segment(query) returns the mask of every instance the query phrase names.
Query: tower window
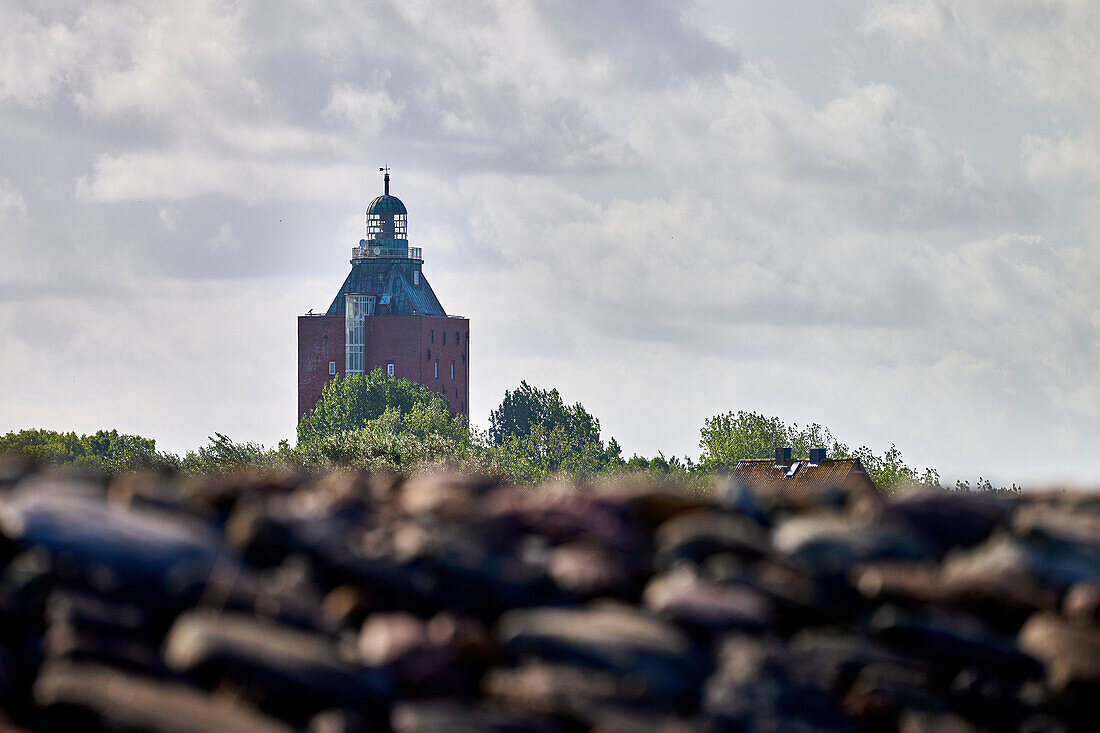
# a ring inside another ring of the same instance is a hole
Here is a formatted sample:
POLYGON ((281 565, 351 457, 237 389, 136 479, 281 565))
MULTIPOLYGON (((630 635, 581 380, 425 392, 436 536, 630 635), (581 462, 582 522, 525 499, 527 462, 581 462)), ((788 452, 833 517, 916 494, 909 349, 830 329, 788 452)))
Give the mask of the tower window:
POLYGON ((430 347, 427 351, 427 360, 431 361, 431 350, 430 347))
POLYGON ((450 366, 451 366, 451 372, 450 377, 452 381, 454 380, 455 376, 455 365, 453 361, 452 362, 450 366))
POLYGON ((392 363, 388 363, 387 366, 387 372, 388 376, 394 376, 395 374, 395 365, 392 363))
POLYGON ((442 331, 442 343, 445 347, 446 343, 446 331, 442 331))
POLYGON ((373 314, 375 300, 374 296, 358 294, 347 294, 345 298, 345 341, 346 347, 345 374, 362 374, 364 370, 365 319, 373 314))
POLYGON ((420 275, 419 271, 415 270, 414 269, 413 276, 413 284, 415 285, 419 285, 420 279, 420 275))
POLYGON ((461 359, 462 364, 465 365, 466 363, 466 355, 464 354, 462 354, 461 359))
POLYGON ((434 363, 434 378, 438 380, 438 361, 437 359, 434 363))
POLYGON ((434 330, 435 329, 431 330, 431 336, 430 340, 434 345, 434 330))
POLYGON ((329 361, 329 375, 333 377, 336 373, 336 361, 329 361))

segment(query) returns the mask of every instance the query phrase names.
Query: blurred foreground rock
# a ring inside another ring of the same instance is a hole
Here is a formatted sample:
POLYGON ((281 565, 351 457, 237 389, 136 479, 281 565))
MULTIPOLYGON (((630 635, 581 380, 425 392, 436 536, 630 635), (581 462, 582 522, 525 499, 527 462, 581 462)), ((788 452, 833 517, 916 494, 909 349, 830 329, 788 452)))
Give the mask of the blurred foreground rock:
POLYGON ((430 473, 405 480, 363 475, 217 477, 209 480, 132 475, 106 483, 9 465, 0 486, 0 727, 11 730, 418 732, 593 731, 605 733, 715 731, 1091 731, 1100 726, 1100 493, 1048 492, 1015 495, 919 493, 876 501, 838 501, 833 491, 791 502, 756 496, 743 486, 719 486, 706 498, 629 477, 602 487, 507 487, 481 477, 430 473))

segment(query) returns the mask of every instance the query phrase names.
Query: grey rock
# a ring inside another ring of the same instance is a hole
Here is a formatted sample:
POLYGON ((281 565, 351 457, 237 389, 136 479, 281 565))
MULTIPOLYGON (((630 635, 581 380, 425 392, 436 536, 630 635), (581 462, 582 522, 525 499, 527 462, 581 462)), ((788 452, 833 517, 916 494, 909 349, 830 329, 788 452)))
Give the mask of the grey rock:
POLYGON ((642 526, 629 504, 588 492, 564 489, 533 492, 513 489, 502 489, 491 493, 486 499, 487 512, 494 518, 498 533, 516 530, 545 537, 557 543, 586 539, 612 550, 630 554, 642 551, 645 546, 642 526))
MULTIPOLYGON (((29 491, 34 487, 20 487, 0 504, 0 529, 6 537, 27 546, 38 548, 48 554, 58 572, 96 591, 147 604, 154 600, 194 600, 219 560, 220 539, 210 528, 191 518, 151 511, 112 508, 100 497, 86 491, 60 490, 29 491)), ((222 563, 231 564, 232 559, 222 558, 222 563)))
POLYGON ((322 635, 293 629, 239 615, 209 611, 197 611, 182 615, 174 624, 165 641, 164 658, 171 667, 209 686, 226 680, 251 690, 263 704, 279 709, 318 710, 328 707, 360 707, 383 701, 390 696, 390 682, 384 670, 356 664, 343 655, 335 640, 322 635))
POLYGON ((774 611, 768 598, 749 587, 735 584, 717 585, 704 581, 686 567, 662 576, 655 577, 646 588, 643 597, 647 606, 660 615, 690 628, 713 632, 741 629, 750 631, 765 629, 773 623, 774 611))
POLYGON ((929 557, 933 554, 926 541, 914 532, 901 527, 855 519, 844 515, 810 515, 790 518, 778 525, 771 538, 777 551, 820 575, 843 574, 856 564, 879 560, 917 560, 929 557))
POLYGON ((920 533, 940 557, 952 549, 969 547, 984 541, 997 529, 1006 525, 1016 503, 1016 499, 990 494, 977 494, 935 490, 916 492, 904 495, 886 505, 881 514, 891 522, 906 526, 920 533))
POLYGON ((1093 558, 1079 547, 1066 545, 1054 546, 1042 539, 1021 540, 1003 533, 972 549, 949 555, 942 567, 940 582, 946 594, 960 603, 998 607, 1011 611, 1025 612, 1056 607, 1062 593, 1075 583, 1100 579, 1100 558, 1093 558))
POLYGON ((933 661, 944 670, 953 670, 968 664, 995 671, 1007 677, 1024 678, 1036 675, 1039 671, 1033 659, 1017 650, 1012 638, 999 633, 976 618, 926 609, 909 610, 891 606, 884 606, 876 611, 870 622, 871 627, 880 638, 915 657, 933 661))
POLYGON ((538 657, 548 661, 591 668, 634 677, 644 684, 648 693, 657 697, 676 697, 693 695, 704 671, 696 650, 686 635, 675 627, 629 606, 615 603, 602 603, 583 608, 545 608, 509 611, 502 616, 497 628, 497 634, 501 641, 520 655, 538 657))
POLYGON ((661 525, 656 532, 657 553, 656 558, 657 567, 666 569, 683 559, 699 564, 710 556, 720 553, 746 554, 753 557, 768 554, 771 549, 767 534, 757 523, 743 517, 710 511, 700 510, 680 514, 661 525))

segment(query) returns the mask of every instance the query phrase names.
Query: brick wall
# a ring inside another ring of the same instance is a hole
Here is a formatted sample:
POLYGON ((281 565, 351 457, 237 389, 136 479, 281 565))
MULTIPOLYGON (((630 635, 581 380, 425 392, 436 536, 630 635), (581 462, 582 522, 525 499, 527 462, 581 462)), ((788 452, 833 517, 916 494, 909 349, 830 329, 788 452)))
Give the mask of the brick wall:
POLYGON ((423 378, 419 381, 433 391, 442 393, 447 399, 453 412, 469 416, 469 386, 468 373, 469 351, 468 347, 469 329, 469 320, 456 318, 422 317, 420 337, 423 368, 423 378), (438 376, 436 376, 435 365, 438 361, 438 376), (451 369, 452 363, 454 367, 453 378, 451 369))
MULTIPOLYGON (((368 373, 378 366, 385 370, 389 364, 394 364, 394 376, 423 384, 431 390, 444 395, 454 413, 469 416, 468 342, 470 322, 466 319, 406 315, 367 317, 365 324, 365 368, 368 373)), ((342 316, 301 316, 298 321, 299 371, 298 420, 316 404, 325 383, 329 380, 328 363, 335 360, 337 374, 343 375, 345 365, 344 342, 344 320, 342 316)))
POLYGON ((343 375, 345 368, 344 318, 340 316, 298 316, 298 421, 311 410, 320 398, 324 384, 332 378, 329 373, 329 362, 335 362, 336 375, 343 375))

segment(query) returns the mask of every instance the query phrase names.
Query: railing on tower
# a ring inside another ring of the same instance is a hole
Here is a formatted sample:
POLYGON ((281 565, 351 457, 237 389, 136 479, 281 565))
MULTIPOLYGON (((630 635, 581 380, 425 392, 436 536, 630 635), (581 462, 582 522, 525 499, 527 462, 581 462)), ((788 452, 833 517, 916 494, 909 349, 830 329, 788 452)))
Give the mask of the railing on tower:
POLYGON ((398 247, 382 246, 375 241, 366 243, 352 248, 352 260, 383 258, 393 258, 423 260, 422 247, 398 247))

